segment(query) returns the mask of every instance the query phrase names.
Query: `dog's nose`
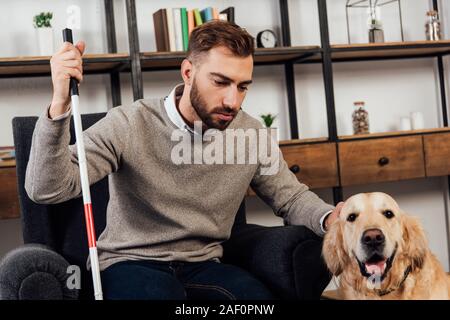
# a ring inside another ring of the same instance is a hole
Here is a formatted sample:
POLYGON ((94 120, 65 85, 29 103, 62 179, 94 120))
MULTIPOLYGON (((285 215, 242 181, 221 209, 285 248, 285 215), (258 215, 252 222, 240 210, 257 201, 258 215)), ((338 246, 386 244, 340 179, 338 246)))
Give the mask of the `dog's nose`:
POLYGON ((380 229, 369 229, 364 232, 362 238, 362 243, 367 246, 372 247, 377 247, 384 244, 385 240, 385 236, 384 235, 380 229))

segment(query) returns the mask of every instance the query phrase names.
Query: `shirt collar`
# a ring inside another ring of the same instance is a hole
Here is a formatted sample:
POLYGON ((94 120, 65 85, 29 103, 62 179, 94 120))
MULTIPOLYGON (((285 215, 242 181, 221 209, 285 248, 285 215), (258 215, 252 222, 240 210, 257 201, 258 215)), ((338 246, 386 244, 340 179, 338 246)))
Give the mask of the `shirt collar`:
POLYGON ((193 134, 201 134, 195 132, 184 120, 178 110, 176 106, 176 96, 181 95, 184 84, 179 84, 173 88, 169 95, 164 100, 164 104, 169 118, 178 128, 193 134))

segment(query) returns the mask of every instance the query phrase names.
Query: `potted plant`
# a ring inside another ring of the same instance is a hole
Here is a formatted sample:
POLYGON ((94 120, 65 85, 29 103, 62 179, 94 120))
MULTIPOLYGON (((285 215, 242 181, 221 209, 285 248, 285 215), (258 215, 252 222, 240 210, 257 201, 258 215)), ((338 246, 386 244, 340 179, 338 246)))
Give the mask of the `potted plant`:
POLYGON ((52 12, 42 12, 34 16, 33 20, 37 35, 39 51, 40 55, 51 55, 54 53, 53 42, 53 31, 52 27, 51 22, 53 16, 52 12))
POLYGON ((273 115, 270 113, 266 114, 264 114, 260 115, 266 128, 270 128, 274 121, 276 117, 276 115, 273 115))

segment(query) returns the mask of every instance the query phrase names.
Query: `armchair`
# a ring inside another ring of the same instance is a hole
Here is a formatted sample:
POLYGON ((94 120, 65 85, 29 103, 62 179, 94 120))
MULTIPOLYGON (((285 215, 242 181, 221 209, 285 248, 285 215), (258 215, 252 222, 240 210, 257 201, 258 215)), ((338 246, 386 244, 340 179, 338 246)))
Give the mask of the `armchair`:
MULTIPOLYGON (((88 254, 87 240, 85 231, 82 198, 74 199, 59 204, 47 205, 37 204, 30 200, 24 188, 25 173, 30 151, 32 137, 37 117, 15 117, 13 121, 13 130, 16 153, 19 196, 23 232, 24 246, 9 253, 0 264, 0 299, 92 299, 93 295, 91 276, 85 267, 88 254), (81 289, 67 289, 66 282, 70 275, 66 272, 68 265, 76 265, 81 267, 81 289)), ((331 278, 321 258, 321 239, 308 229, 300 226, 265 227, 246 223, 245 204, 243 201, 237 214, 230 239, 224 243, 223 262, 237 265, 251 272, 269 287, 279 299, 318 299, 331 278)), ((106 225, 106 209, 109 198, 108 185, 108 176, 92 186, 92 202, 94 207, 96 235, 100 235, 106 225)), ((83 128, 87 128, 103 117, 105 113, 82 115, 83 128)), ((73 121, 71 127, 71 143, 74 143, 73 121)))

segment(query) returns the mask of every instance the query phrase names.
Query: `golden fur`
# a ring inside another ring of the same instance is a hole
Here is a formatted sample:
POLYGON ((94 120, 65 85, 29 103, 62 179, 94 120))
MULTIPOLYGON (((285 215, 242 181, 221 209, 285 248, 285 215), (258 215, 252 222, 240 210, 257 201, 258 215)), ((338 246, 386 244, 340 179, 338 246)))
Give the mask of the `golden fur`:
POLYGON ((449 299, 450 283, 446 274, 437 259, 430 251, 422 228, 417 220, 403 212, 393 198, 386 194, 377 192, 377 193, 358 194, 348 199, 343 206, 339 219, 331 225, 330 229, 325 236, 323 248, 323 255, 328 268, 335 276, 339 276, 339 287, 340 295, 345 299, 449 299), (382 281, 378 278, 377 286, 367 280, 372 277, 363 276, 364 267, 360 267, 357 258, 361 261, 369 256, 362 242, 363 233, 367 230, 376 230, 381 231, 385 236, 383 256, 391 257, 391 267, 386 269, 385 276, 382 281), (393 212, 393 217, 387 218, 389 214, 386 210, 393 212), (410 272, 405 278, 405 271, 410 267, 410 272), (352 214, 356 214, 356 219, 351 221, 355 216, 348 217, 352 214))

